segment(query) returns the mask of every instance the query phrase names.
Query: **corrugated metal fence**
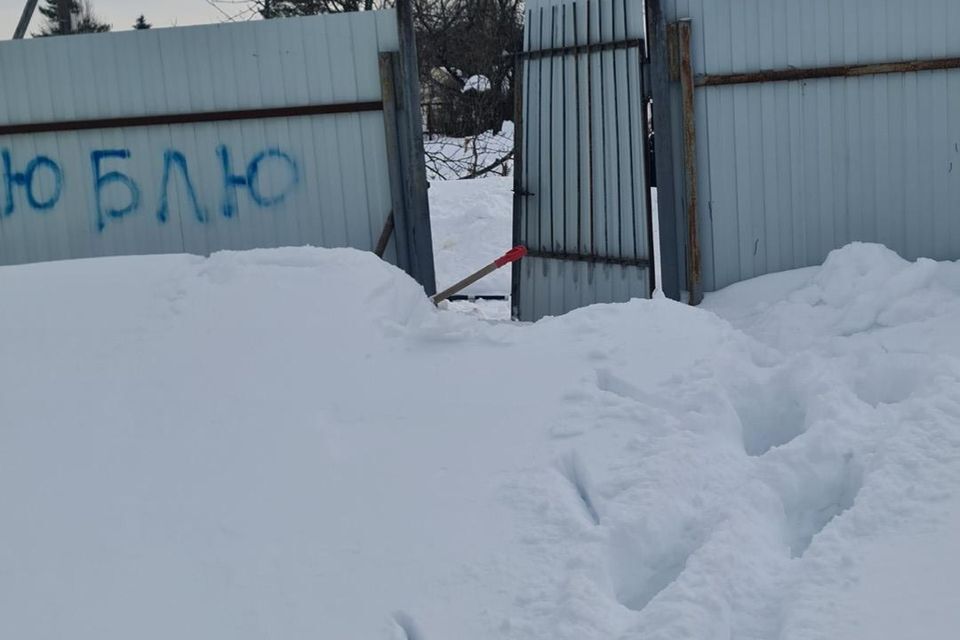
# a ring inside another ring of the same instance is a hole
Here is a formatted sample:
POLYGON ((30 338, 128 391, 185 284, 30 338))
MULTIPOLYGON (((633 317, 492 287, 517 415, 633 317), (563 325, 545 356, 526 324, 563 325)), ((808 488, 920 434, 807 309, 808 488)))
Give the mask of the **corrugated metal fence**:
POLYGON ((206 254, 219 250, 306 244, 373 249, 392 210, 399 228, 385 256, 412 272, 428 289, 434 288, 428 210, 410 194, 410 183, 423 182, 422 154, 402 146, 419 144, 419 109, 406 110, 402 93, 418 88, 399 86, 394 75, 402 63, 400 52, 401 38, 395 11, 383 11, 257 22, 2 42, 0 50, 0 265, 105 255, 186 252, 206 254), (428 249, 419 253, 409 237, 414 230, 428 249), (403 166, 419 156, 419 166, 403 166), (417 136, 403 134, 416 127, 417 136))
MULTIPOLYGON (((821 263, 829 251, 855 240, 882 242, 908 258, 960 259, 960 70, 960 3, 955 0, 847 0, 662 0, 667 21, 689 18, 694 93, 697 213, 703 288, 708 291, 760 274, 821 263)), ((672 150, 680 214, 690 194, 683 181, 683 113, 680 87, 675 85, 672 97, 672 150)), ((688 221, 681 219, 675 241, 680 256, 688 255, 688 221)), ((689 273, 682 273, 680 282, 689 282, 689 273)))
POLYGON ((528 321, 598 302, 620 302, 650 295, 653 279, 649 192, 645 180, 647 127, 643 73, 645 56, 643 5, 632 0, 531 0, 527 5, 524 50, 518 54, 519 93, 514 221, 515 242, 529 247, 528 257, 514 266, 513 315, 528 321))

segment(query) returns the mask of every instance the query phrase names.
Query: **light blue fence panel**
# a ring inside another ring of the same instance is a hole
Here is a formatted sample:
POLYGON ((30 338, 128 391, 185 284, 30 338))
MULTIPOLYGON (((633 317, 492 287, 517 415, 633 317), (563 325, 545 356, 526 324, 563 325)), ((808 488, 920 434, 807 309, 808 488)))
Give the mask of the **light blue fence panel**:
MULTIPOLYGON (((404 186, 390 183, 390 165, 402 162, 397 140, 387 140, 379 56, 400 49, 397 15, 391 10, 253 22, 1 42, 0 52, 0 265, 97 256, 181 252, 208 254, 217 250, 303 245, 373 249, 390 214, 395 192, 404 186)), ((385 258, 397 262, 397 242, 406 242, 405 229, 397 229, 385 258)))
MULTIPOLYGON (((762 274, 821 263, 830 251, 854 240, 882 242, 907 258, 960 259, 960 148, 960 112, 950 106, 960 104, 960 71, 948 64, 943 69, 715 86, 697 86, 695 98, 699 204, 698 219, 705 291, 762 274)), ((765 71, 938 60, 960 57, 960 3, 950 0, 887 1, 779 0, 662 0, 668 21, 690 18, 693 32, 692 55, 695 77, 765 71)), ((682 157, 679 92, 671 97, 675 114, 673 151, 678 163, 682 157)), ((680 165, 674 182, 684 211, 680 165)))

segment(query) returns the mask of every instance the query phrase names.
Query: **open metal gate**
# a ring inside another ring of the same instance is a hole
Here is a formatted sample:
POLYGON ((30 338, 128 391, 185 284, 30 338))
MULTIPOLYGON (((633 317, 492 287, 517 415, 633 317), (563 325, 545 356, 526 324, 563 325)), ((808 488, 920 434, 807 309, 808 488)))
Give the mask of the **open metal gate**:
POLYGON ((518 56, 518 81, 514 223, 514 243, 528 246, 528 258, 513 266, 512 311, 515 319, 534 320, 598 302, 618 302, 651 295, 654 285, 652 210, 648 180, 648 129, 643 4, 634 0, 529 0, 523 50, 518 56))

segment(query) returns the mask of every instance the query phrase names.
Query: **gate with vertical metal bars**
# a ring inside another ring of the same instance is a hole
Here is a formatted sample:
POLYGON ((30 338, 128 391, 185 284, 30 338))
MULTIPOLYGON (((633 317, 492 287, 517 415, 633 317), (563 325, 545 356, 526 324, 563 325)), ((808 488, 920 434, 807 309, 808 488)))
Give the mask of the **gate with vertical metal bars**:
POLYGON ((528 246, 528 258, 513 266, 512 315, 520 320, 534 320, 598 302, 621 302, 637 297, 650 297, 654 284, 652 210, 647 178, 648 124, 644 76, 646 65, 643 4, 632 0, 529 0, 523 50, 517 57, 517 110, 514 233, 515 243, 528 246))

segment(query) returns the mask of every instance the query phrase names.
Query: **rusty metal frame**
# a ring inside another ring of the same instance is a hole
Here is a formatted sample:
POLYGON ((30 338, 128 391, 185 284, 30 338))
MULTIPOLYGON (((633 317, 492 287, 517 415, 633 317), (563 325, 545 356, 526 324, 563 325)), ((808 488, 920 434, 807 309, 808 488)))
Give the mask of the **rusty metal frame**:
POLYGON ((531 51, 525 51, 515 52, 513 55, 521 59, 535 59, 545 57, 549 57, 586 54, 614 50, 636 48, 645 49, 645 44, 643 39, 626 39, 624 40, 602 43, 595 43, 562 47, 554 47, 531 51))
POLYGON ((651 266, 651 260, 646 258, 626 257, 617 257, 553 251, 533 250, 527 250, 527 257, 589 263, 625 266, 632 266, 646 268, 651 266))
POLYGON ((0 125, 0 135, 18 135, 57 132, 70 132, 103 129, 125 128, 205 123, 324 115, 383 111, 383 101, 358 102, 251 109, 119 117, 4 125, 0 125))
POLYGON ((696 127, 694 107, 694 91, 695 87, 691 54, 691 20, 680 20, 677 24, 679 74, 681 87, 682 107, 682 128, 684 180, 686 196, 686 211, 688 228, 687 249, 687 273, 689 300, 690 305, 697 305, 703 300, 703 294, 698 224, 698 185, 696 149, 696 127))
POLYGON ((816 79, 862 77, 862 76, 929 71, 960 69, 960 58, 954 57, 884 63, 845 65, 809 68, 792 68, 728 74, 700 74, 695 77, 695 87, 706 87, 793 81, 816 79))
POLYGON ((386 219, 374 250, 375 255, 380 258, 384 257, 395 228, 395 218, 393 210, 391 210, 386 219))

